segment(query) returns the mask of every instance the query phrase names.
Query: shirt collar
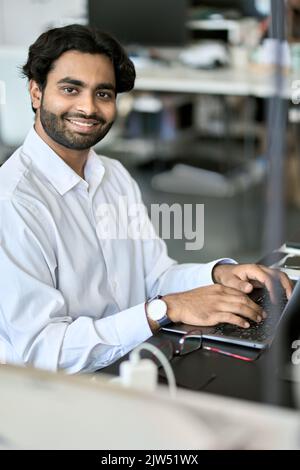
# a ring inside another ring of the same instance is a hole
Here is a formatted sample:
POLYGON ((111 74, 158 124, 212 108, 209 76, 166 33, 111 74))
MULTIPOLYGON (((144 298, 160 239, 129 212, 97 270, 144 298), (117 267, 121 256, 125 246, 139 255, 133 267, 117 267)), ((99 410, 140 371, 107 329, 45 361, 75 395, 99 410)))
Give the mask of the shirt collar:
POLYGON ((90 149, 85 167, 85 175, 86 181, 84 180, 68 165, 64 161, 57 153, 52 150, 49 146, 37 133, 33 126, 25 139, 23 146, 23 152, 28 156, 62 196, 68 192, 71 189, 80 183, 88 188, 91 184, 93 185, 97 182, 99 186, 104 174, 104 167, 100 159, 92 148, 90 149))
POLYGON ((91 149, 88 156, 84 169, 85 181, 84 181, 88 186, 90 194, 93 195, 96 191, 102 180, 105 172, 105 168, 100 158, 93 149, 91 149))

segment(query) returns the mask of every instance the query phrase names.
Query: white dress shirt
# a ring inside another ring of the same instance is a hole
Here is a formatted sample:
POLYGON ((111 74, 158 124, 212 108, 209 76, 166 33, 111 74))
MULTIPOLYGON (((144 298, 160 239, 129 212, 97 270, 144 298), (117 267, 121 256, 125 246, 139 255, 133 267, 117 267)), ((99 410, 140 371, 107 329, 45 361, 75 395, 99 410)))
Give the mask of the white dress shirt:
MULTIPOLYGON (((137 184, 118 161, 100 156, 91 149, 84 169, 85 179, 81 178, 44 142, 32 127, 23 145, 7 161, 0 170, 0 337, 5 346, 5 362, 34 366, 54 371, 64 368, 68 373, 91 372, 108 365, 151 336, 151 331, 145 314, 144 305, 145 300, 155 295, 187 290, 212 283, 212 269, 219 260, 206 264, 191 264, 179 265, 168 257, 165 244, 161 239, 112 239, 104 234, 110 226, 102 228, 101 207, 108 203, 116 207, 120 196, 127 198, 129 204, 142 204, 142 199, 137 184)), ((146 231, 153 233, 151 222, 146 218, 146 231)), ((125 217, 120 217, 120 225, 125 224, 125 217)))

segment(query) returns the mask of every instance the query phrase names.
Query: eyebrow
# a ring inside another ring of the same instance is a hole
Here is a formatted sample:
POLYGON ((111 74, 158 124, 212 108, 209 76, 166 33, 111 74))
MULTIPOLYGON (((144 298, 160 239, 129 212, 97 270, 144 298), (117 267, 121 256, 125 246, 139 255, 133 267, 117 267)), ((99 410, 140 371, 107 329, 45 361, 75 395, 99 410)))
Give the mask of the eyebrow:
MULTIPOLYGON (((63 84, 61 83, 69 84, 80 87, 85 88, 87 87, 87 84, 80 80, 72 78, 73 77, 64 77, 57 82, 57 84, 63 84)), ((107 90, 111 90, 115 92, 116 92, 116 90, 114 86, 110 83, 108 82, 104 82, 102 83, 98 83, 95 88, 95 90, 103 89, 107 90)))

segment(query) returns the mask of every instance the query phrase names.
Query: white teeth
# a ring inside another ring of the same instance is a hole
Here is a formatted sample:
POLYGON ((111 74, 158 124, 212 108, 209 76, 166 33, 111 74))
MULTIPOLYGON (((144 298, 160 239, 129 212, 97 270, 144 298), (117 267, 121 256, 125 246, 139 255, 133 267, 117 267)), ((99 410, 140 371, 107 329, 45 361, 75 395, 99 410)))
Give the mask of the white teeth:
POLYGON ((87 123, 79 122, 74 120, 70 120, 70 122, 76 125, 82 126, 85 127, 91 127, 95 124, 91 123, 87 123))

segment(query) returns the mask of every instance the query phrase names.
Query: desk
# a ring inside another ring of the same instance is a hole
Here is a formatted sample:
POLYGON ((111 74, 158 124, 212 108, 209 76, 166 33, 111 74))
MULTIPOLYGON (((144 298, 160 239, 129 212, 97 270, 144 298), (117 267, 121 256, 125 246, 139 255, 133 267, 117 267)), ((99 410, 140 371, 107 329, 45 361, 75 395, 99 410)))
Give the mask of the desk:
MULTIPOLYGON (((243 124, 242 131, 246 137, 249 120, 255 113, 253 98, 266 99, 276 95, 275 77, 272 71, 263 71, 251 66, 245 68, 227 67, 210 70, 193 69, 176 63, 169 65, 158 64, 154 62, 152 66, 147 64, 142 67, 136 67, 137 78, 135 84, 134 92, 182 93, 192 96, 208 95, 222 97, 223 107, 224 128, 226 152, 229 156, 233 151, 230 138, 233 121, 231 113, 226 100, 226 96, 238 96, 245 98, 245 107, 239 124, 243 124)), ((297 83, 293 74, 288 74, 285 78, 281 95, 286 99, 295 99, 296 90, 292 85, 297 83)), ((254 134, 250 132, 244 146, 245 162, 255 158, 254 134)), ((262 139, 262 133, 258 134, 262 139)))
MULTIPOLYGON (((252 96, 262 98, 269 98, 274 92, 275 88, 273 74, 269 72, 259 72, 251 67, 245 68, 221 68, 207 71, 205 70, 197 70, 179 65, 169 66, 155 65, 152 67, 137 67, 137 77, 135 85, 135 91, 147 91, 170 92, 219 95, 252 96)), ((288 99, 292 97, 292 81, 297 78, 289 75, 286 78, 283 92, 283 96, 288 99)))
MULTIPOLYGON (((296 403, 294 384, 286 375, 286 371, 281 367, 277 370, 272 370, 270 359, 273 350, 278 347, 279 334, 277 334, 270 349, 259 351, 257 359, 251 362, 244 361, 202 349, 193 352, 185 356, 172 358, 171 364, 175 375, 177 386, 196 391, 203 391, 217 395, 263 403, 274 404, 271 396, 266 389, 266 374, 274 387, 279 389, 280 395, 276 404, 291 408, 299 408, 300 403, 296 403)), ((173 333, 161 332, 147 341, 159 347, 164 340, 178 341, 179 336, 173 333)), ((101 371, 110 374, 118 374, 120 363, 128 357, 128 355, 101 371)), ((284 351, 289 362, 293 350, 284 351)), ((164 371, 160 371, 160 382, 165 383, 164 371)), ((207 344, 219 347, 220 343, 208 341, 207 344)), ((300 339, 300 331, 295 331, 295 338, 300 339)))
MULTIPOLYGON (((268 365, 268 357, 269 351, 263 351, 258 359, 252 362, 246 362, 201 349, 182 357, 175 357, 171 362, 178 387, 195 391, 207 392, 216 395, 246 400, 261 403, 270 403, 266 395, 266 390, 264 390, 264 377, 265 369, 268 365)), ((273 379, 280 388, 281 393, 280 400, 280 406, 292 408, 297 408, 293 391, 293 383, 281 377, 274 370, 273 379)), ((172 333, 161 333, 151 338, 147 341, 155 345, 167 339, 176 341, 176 335, 172 333)), ((114 363, 98 372, 108 373, 106 374, 118 375, 120 363, 128 358, 127 355, 114 363)), ((160 383, 166 383, 162 369, 160 372, 160 383)), ((215 344, 210 341, 210 345, 215 344)))
MULTIPOLYGON (((202 350, 200 350, 182 358, 177 358, 172 364, 178 385, 188 389, 203 391, 219 395, 253 401, 261 403, 271 403, 264 389, 265 383, 264 377, 265 371, 268 366, 268 355, 271 351, 263 351, 256 361, 251 362, 247 362, 202 350)), ((281 395, 279 405, 292 408, 296 408, 295 399, 293 395, 293 383, 280 377, 280 375, 275 370, 272 379, 280 388, 281 395)))

